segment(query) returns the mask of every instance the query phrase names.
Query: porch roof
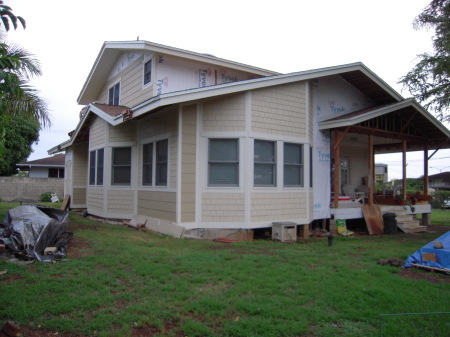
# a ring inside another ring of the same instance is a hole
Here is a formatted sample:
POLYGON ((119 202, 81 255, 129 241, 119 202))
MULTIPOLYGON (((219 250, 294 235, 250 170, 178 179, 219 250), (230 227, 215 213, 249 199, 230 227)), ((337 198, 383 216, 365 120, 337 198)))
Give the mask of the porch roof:
POLYGON ((376 136, 374 149, 376 153, 401 152, 403 139, 407 142, 407 151, 414 151, 423 150, 425 146, 429 149, 437 149, 450 148, 450 131, 427 111, 411 98, 398 102, 376 106, 366 109, 352 112, 319 122, 319 130, 337 130, 349 133, 353 133, 376 136))

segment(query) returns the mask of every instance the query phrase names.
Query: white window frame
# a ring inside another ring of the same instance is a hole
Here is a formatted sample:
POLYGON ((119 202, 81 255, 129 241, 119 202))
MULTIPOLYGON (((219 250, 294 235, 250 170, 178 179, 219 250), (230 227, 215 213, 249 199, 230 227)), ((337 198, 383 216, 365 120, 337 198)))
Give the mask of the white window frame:
POLYGON ((133 170, 133 147, 131 146, 115 146, 111 148, 111 185, 114 186, 131 186, 132 182, 133 170), (115 154, 114 150, 121 148, 126 148, 130 149, 130 164, 128 165, 117 165, 119 164, 114 165, 114 154, 115 154), (114 172, 115 168, 119 168, 121 167, 129 167, 129 183, 118 183, 114 181, 114 172))
POLYGON ((118 82, 116 82, 108 88, 108 104, 111 105, 116 106, 120 105, 122 88, 120 79, 118 82), (116 96, 116 89, 115 89, 118 84, 119 88, 119 92, 117 102, 118 100, 117 104, 114 104, 115 100, 116 96), (114 90, 112 102, 113 104, 110 104, 111 100, 110 94, 111 90, 112 89, 114 90))
POLYGON ((240 188, 240 172, 241 160, 240 155, 241 151, 240 146, 240 137, 229 137, 225 138, 221 137, 209 137, 207 140, 207 167, 206 184, 208 188, 240 188), (225 161, 211 160, 210 154, 211 152, 211 141, 215 140, 231 140, 236 142, 237 150, 237 159, 230 161, 225 161), (223 184, 211 182, 211 165, 216 165, 225 164, 237 165, 236 170, 236 182, 228 184, 223 184))
POLYGON ((304 144, 298 143, 287 142, 283 142, 283 153, 284 153, 286 145, 292 145, 299 146, 300 148, 300 163, 286 163, 286 158, 287 157, 283 156, 283 186, 288 188, 295 187, 304 187, 305 179, 305 169, 304 160, 305 156, 304 153, 305 149, 304 144), (301 175, 300 178, 300 182, 297 184, 286 184, 286 180, 285 171, 287 167, 293 167, 291 166, 298 167, 300 170, 301 175))
POLYGON ((103 186, 104 184, 105 170, 104 171, 105 165, 105 148, 100 148, 98 149, 94 149, 90 151, 89 152, 89 174, 88 178, 89 186, 103 186), (98 183, 99 171, 99 167, 98 163, 99 153, 102 149, 103 151, 103 164, 101 168, 102 168, 102 180, 101 184, 98 183), (94 183, 91 183, 91 169, 94 169, 93 173, 94 183), (94 153, 94 167, 91 167, 92 163, 92 158, 91 154, 94 153))
POLYGON ((141 166, 142 170, 141 179, 141 186, 147 188, 153 187, 160 188, 165 188, 169 186, 170 157, 170 141, 169 137, 164 137, 160 138, 143 140, 141 147, 142 161, 141 166), (165 162, 166 168, 166 182, 163 184, 159 184, 157 181, 157 171, 158 167, 157 156, 157 150, 158 144, 163 141, 167 141, 167 161, 165 162), (148 166, 151 166, 151 183, 144 183, 144 145, 151 145, 152 149, 152 153, 151 164, 148 166))
POLYGON ((154 61, 153 57, 146 59, 145 59, 142 66, 143 72, 142 76, 143 80, 142 79, 143 87, 144 88, 151 85, 152 85, 153 81, 154 69, 154 61), (150 79, 150 81, 146 83, 145 81, 146 69, 146 64, 148 63, 151 62, 150 79))
POLYGON ((279 162, 278 143, 277 141, 273 140, 259 139, 255 139, 253 149, 253 186, 258 188, 259 187, 277 187, 278 179, 278 171, 279 171, 277 167, 279 162), (256 155, 256 143, 259 142, 272 143, 274 151, 274 162, 266 162, 257 160, 256 155), (261 166, 272 167, 272 183, 268 184, 257 183, 256 180, 255 174, 257 166, 261 166))

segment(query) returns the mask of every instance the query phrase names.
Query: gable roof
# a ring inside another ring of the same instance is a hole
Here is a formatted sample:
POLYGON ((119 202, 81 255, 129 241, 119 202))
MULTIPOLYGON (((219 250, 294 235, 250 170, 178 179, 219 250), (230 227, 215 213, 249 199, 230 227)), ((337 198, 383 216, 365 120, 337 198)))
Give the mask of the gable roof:
POLYGON ((56 155, 40 159, 29 161, 22 163, 16 164, 16 166, 39 167, 60 167, 64 168, 65 164, 65 155, 63 154, 58 154, 60 155, 56 155))
MULTIPOLYGON (((406 100, 363 64, 359 62, 350 64, 305 71, 287 74, 283 74, 236 82, 172 92, 153 97, 132 107, 114 107, 104 104, 92 103, 87 106, 86 112, 69 140, 50 150, 49 153, 53 153, 70 146, 79 136, 79 140, 86 140, 88 128, 82 126, 91 118, 92 114, 99 116, 112 125, 118 125, 131 118, 137 118, 171 105, 176 104, 273 86, 337 75, 341 77, 354 86, 375 103, 375 107, 354 112, 324 121, 319 124, 320 130, 350 127, 356 128, 357 125, 388 115, 402 115, 403 119, 410 120, 414 116, 414 123, 408 127, 414 129, 413 134, 408 136, 415 141, 415 150, 423 149, 424 140, 437 148, 450 148, 450 132, 430 114, 415 101, 411 99, 406 100)), ((392 144, 384 147, 382 151, 396 152, 401 151, 398 140, 392 144)), ((398 138, 398 132, 392 131, 387 138, 398 138)), ((410 144, 409 151, 414 149, 410 144)))
POLYGON ((103 45, 85 82, 77 100, 79 104, 88 104, 95 100, 98 92, 106 82, 106 79, 115 63, 123 52, 152 52, 165 54, 218 66, 230 68, 262 76, 268 76, 280 73, 220 58, 207 54, 198 53, 151 42, 138 40, 136 41, 126 41, 118 42, 106 41, 103 45))
MULTIPOLYGON (((161 94, 129 108, 133 118, 136 118, 170 105, 202 99, 273 86, 320 78, 329 76, 338 75, 356 87, 377 104, 389 104, 403 100, 403 97, 399 94, 368 68, 363 63, 355 63, 286 74, 263 77, 254 79, 211 86, 161 94)), ((108 113, 109 109, 106 104, 91 103, 85 108, 85 112, 77 127, 71 135, 71 139, 49 150, 49 153, 57 152, 71 145, 81 131, 84 123, 89 120, 92 113, 102 118, 112 125, 117 125, 125 121, 119 114, 112 116, 108 113)), ((120 107, 116 112, 127 107, 120 107)))

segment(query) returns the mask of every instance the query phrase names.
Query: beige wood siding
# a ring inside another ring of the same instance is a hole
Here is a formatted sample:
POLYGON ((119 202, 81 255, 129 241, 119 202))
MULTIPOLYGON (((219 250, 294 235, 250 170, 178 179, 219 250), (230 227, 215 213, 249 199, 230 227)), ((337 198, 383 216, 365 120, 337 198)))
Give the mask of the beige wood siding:
POLYGON ((167 220, 170 221, 176 221, 176 192, 149 191, 144 191, 140 190, 142 191, 138 191, 138 208, 137 212, 138 214, 154 218, 167 220))
POLYGON ((86 188, 73 188, 73 189, 71 197, 71 204, 74 205, 85 205, 86 203, 86 188))
POLYGON ((307 192, 296 192, 294 193, 284 192, 278 193, 253 193, 251 196, 251 221, 273 221, 277 219, 282 220, 286 219, 307 218, 307 199, 308 195, 307 192))
POLYGON ((245 131, 245 94, 240 94, 236 95, 230 96, 203 103, 203 131, 219 131, 223 132, 230 131, 245 131))
POLYGON ((182 174, 181 179, 181 222, 191 222, 195 221, 196 179, 196 136, 197 114, 196 104, 183 108, 182 119, 182 150, 181 157, 182 161, 181 166, 181 170, 182 174))
POLYGON ((110 189, 107 192, 107 213, 124 214, 134 214, 134 190, 126 190, 122 189, 118 190, 110 189))
POLYGON ((74 187, 86 187, 87 183, 88 163, 88 150, 87 143, 82 143, 80 144, 74 144, 72 147, 73 151, 72 164, 73 171, 72 183, 74 187))
POLYGON ((106 142, 106 129, 108 125, 106 121, 96 116, 93 120, 90 125, 89 132, 89 148, 91 148, 104 145, 106 142))
POLYGON ((202 198, 202 222, 243 222, 245 219, 245 197, 244 193, 203 193, 202 198))
POLYGON ((103 209, 104 193, 103 189, 88 188, 87 193, 87 204, 88 212, 99 214, 103 214, 103 209))
MULTIPOLYGON (((177 127, 178 129, 178 108, 165 111, 161 114, 147 117, 139 122, 139 136, 140 140, 143 140, 169 134, 169 173, 168 171, 170 188, 175 188, 177 181, 177 170, 178 138, 177 127)), ((142 147, 139 147, 139 164, 138 169, 139 185, 142 185, 142 147)))
POLYGON ((108 124, 109 128, 109 142, 111 143, 122 142, 132 142, 136 141, 136 125, 134 121, 129 121, 131 122, 125 122, 125 123, 114 126, 108 124))
POLYGON ((252 91, 252 130, 253 132, 295 137, 306 137, 306 129, 308 126, 307 121, 308 117, 306 103, 306 82, 301 82, 266 88, 252 91))
POLYGON ((126 67, 116 75, 109 79, 101 91, 97 98, 97 102, 101 103, 108 104, 108 91, 111 86, 120 80, 120 105, 131 107, 144 101, 152 97, 153 95, 153 85, 148 85, 143 88, 143 55, 140 55, 134 62, 126 67))

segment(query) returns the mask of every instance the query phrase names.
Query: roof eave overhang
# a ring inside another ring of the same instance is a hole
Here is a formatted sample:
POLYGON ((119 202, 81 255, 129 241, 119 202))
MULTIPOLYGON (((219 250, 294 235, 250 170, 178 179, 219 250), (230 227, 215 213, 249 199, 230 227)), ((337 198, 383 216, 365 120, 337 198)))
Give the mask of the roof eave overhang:
POLYGON ((120 124, 123 120, 122 115, 120 114, 113 117, 109 115, 103 111, 92 104, 89 104, 84 115, 78 124, 71 137, 68 141, 62 143, 48 150, 48 154, 53 154, 61 151, 72 145, 80 131, 83 125, 86 121, 89 115, 93 113, 107 122, 113 126, 120 124))
POLYGON ((161 106, 210 98, 216 96, 224 95, 273 86, 314 79, 322 77, 337 75, 347 72, 358 70, 364 73, 391 95, 395 100, 399 101, 404 100, 399 94, 374 74, 366 67, 361 63, 355 63, 351 64, 301 72, 280 75, 260 78, 245 81, 235 82, 214 86, 187 90, 178 92, 163 94, 157 97, 144 102, 132 107, 133 116, 137 117, 149 111, 161 106))
POLYGON ((28 164, 22 163, 24 164, 16 164, 16 166, 31 167, 40 167, 57 168, 64 168, 64 165, 54 165, 38 164, 28 164))
POLYGON ((434 117, 419 104, 415 100, 411 99, 406 99, 406 100, 378 109, 370 111, 368 113, 344 119, 330 120, 326 120, 319 123, 319 130, 323 130, 340 128, 345 127, 352 126, 377 117, 411 106, 423 116, 430 122, 440 131, 448 137, 450 138, 450 131, 434 117))

